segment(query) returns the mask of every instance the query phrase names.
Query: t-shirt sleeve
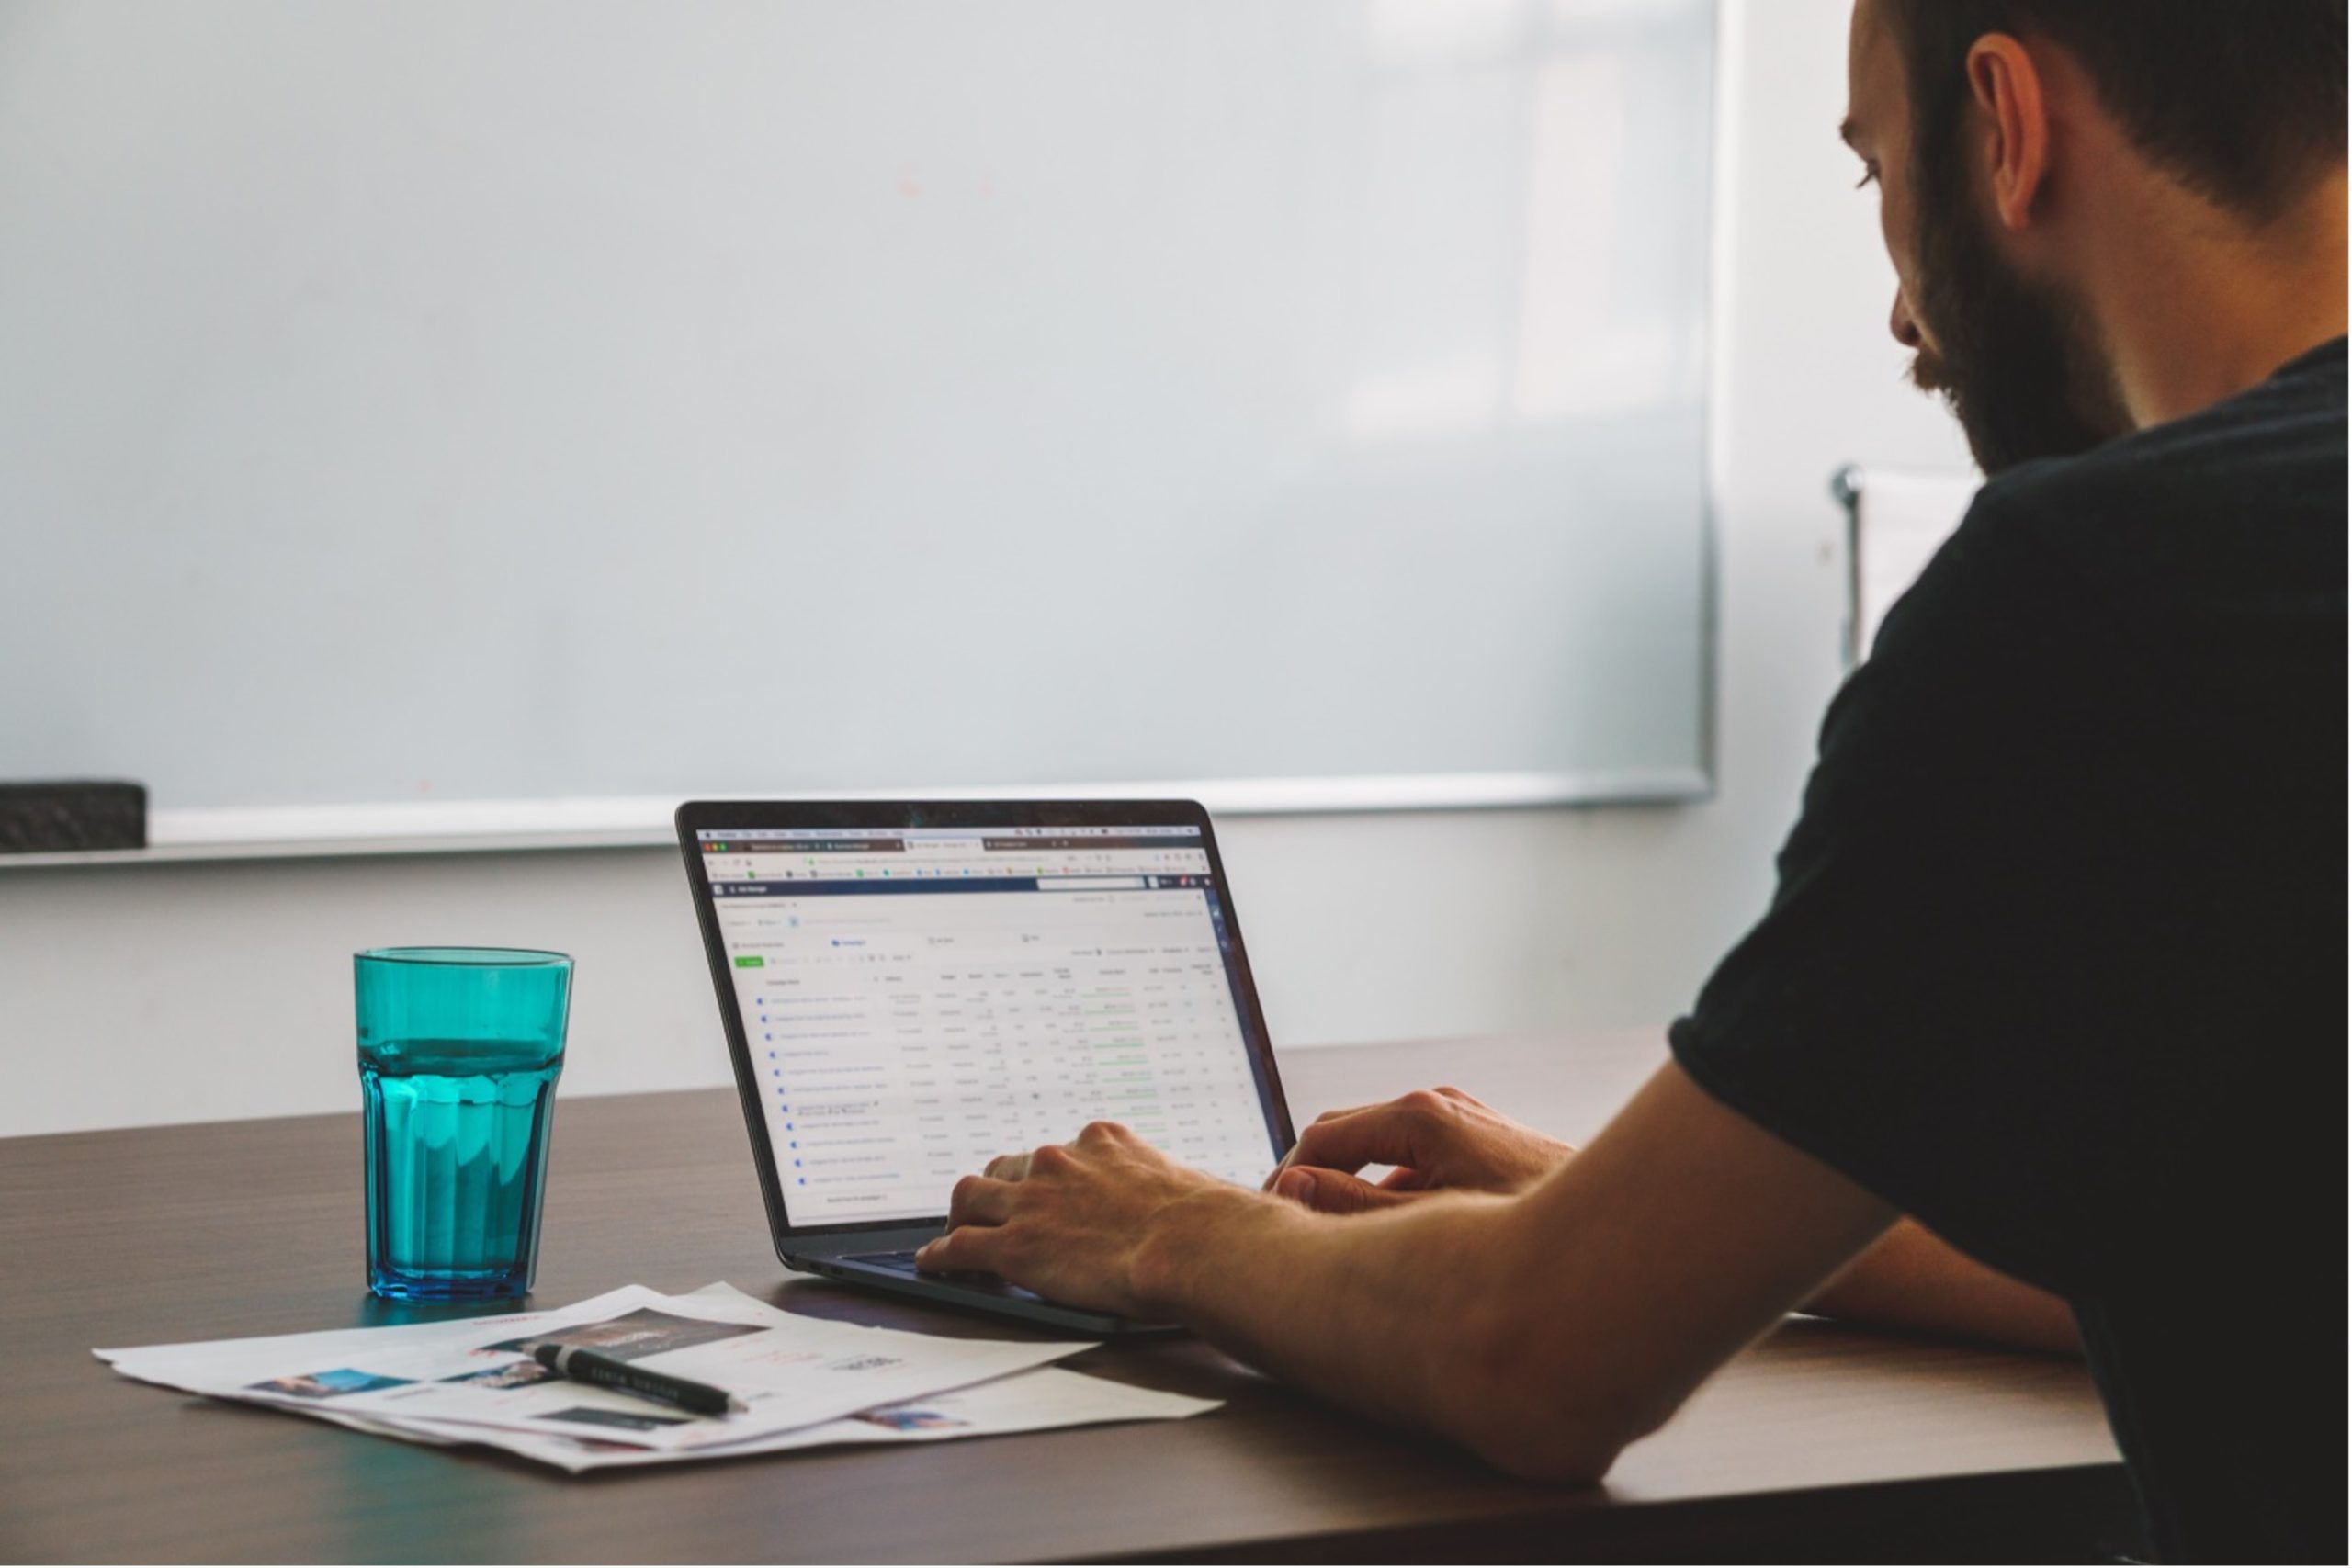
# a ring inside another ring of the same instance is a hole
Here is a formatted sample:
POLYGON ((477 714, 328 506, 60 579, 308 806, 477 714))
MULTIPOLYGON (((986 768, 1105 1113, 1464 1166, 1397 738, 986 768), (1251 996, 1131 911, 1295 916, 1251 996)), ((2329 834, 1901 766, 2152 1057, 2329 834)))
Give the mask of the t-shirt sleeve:
POLYGON ((2052 671, 2077 655, 2053 647, 2069 613, 2060 587, 2031 568, 2008 520, 1982 502, 1890 616, 1870 658, 1851 677, 1827 713, 1800 817, 1778 860, 1778 887, 1767 915, 1722 961, 1669 1040, 1680 1066, 1713 1098, 1826 1163, 1993 1264, 2061 1290, 2091 1217, 2081 1163, 2099 1160, 2098 1129, 2080 1124, 2081 1107, 2097 1102, 2098 1055, 2074 1048, 2068 968, 2086 959, 2066 883, 2090 875, 2083 817, 2098 808, 2073 760, 2102 740, 2095 707, 2052 671))

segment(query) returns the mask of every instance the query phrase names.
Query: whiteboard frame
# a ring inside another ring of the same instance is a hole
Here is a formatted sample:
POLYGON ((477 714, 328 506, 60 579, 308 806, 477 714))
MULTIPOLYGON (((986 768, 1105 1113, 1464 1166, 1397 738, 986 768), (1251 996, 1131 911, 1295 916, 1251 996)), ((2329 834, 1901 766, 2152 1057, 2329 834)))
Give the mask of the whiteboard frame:
POLYGON ((1713 797, 1712 770, 1663 769, 1607 773, 1503 773, 1380 776, 778 793, 752 790, 657 796, 162 810, 150 814, 150 847, 144 849, 0 854, 0 870, 287 859, 667 847, 675 842, 672 814, 684 798, 801 799, 1195 799, 1219 818, 1361 814, 1387 812, 1690 804, 1713 797))

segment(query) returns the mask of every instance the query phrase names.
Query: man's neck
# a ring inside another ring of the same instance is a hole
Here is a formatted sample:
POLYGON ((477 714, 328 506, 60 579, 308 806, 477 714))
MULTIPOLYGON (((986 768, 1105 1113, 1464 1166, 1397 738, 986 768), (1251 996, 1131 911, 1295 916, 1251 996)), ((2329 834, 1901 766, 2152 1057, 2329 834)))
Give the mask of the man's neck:
POLYGON ((2133 252, 2105 271, 2106 286, 2091 302, 2124 405, 2141 429, 2185 417, 2258 384, 2288 362, 2346 332, 2346 180, 2339 167, 2256 233, 2216 219, 2209 207, 2201 222, 2142 224, 2133 252), (2150 231, 2186 236, 2170 246, 2144 244, 2150 231))

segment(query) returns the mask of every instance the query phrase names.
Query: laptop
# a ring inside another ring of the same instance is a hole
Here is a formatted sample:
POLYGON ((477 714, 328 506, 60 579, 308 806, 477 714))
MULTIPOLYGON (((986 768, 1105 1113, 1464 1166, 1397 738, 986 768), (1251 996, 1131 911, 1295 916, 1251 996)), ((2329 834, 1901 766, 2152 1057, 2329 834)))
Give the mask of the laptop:
POLYGON ((944 1229, 950 1189, 995 1156, 1070 1140, 1091 1120, 1123 1122, 1178 1160, 1254 1188, 1290 1146, 1294 1134, 1208 816, 1186 801, 806 803, 692 801, 675 817, 778 1257, 788 1267, 891 1292, 1102 1337, 1163 1328, 1053 1303, 993 1277, 918 1273, 912 1253, 944 1229))

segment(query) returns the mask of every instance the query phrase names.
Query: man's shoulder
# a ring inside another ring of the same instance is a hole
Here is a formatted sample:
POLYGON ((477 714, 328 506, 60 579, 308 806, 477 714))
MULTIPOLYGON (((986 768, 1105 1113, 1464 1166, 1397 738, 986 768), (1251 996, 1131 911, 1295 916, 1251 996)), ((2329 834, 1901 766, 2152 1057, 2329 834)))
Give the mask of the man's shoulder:
POLYGON ((2248 660, 2300 656, 2314 636, 2341 629, 2345 618, 2346 448, 2343 343, 2338 340, 2245 393, 2187 418, 2138 432, 2081 455, 2022 464, 1990 479, 1913 588, 1889 615, 1864 668, 1866 689, 1907 695, 1921 687, 1953 682, 1988 693, 2012 669, 2029 692, 2053 698, 2060 683, 2109 682, 2119 666, 2154 650, 2201 649, 2219 637, 2248 660))
POLYGON ((2168 615, 2256 604, 2312 608, 2310 588, 2324 581, 2340 607, 2346 550, 2346 433, 2344 366, 2340 342, 2333 352, 2192 416, 2132 434, 2076 457, 2031 462, 1996 477, 1982 489, 1939 565, 1957 577, 2021 571, 2049 581, 2086 608, 2168 615))
POLYGON ((2173 519, 2189 526, 2222 525, 2254 513, 2290 521, 2343 517, 2346 446, 2346 389, 2343 340, 2339 339, 2245 391, 2188 416, 2132 433, 2077 456, 2026 463, 1987 481, 1973 508, 2021 529, 2040 525, 2062 535, 2107 521, 2158 525, 2173 519))

